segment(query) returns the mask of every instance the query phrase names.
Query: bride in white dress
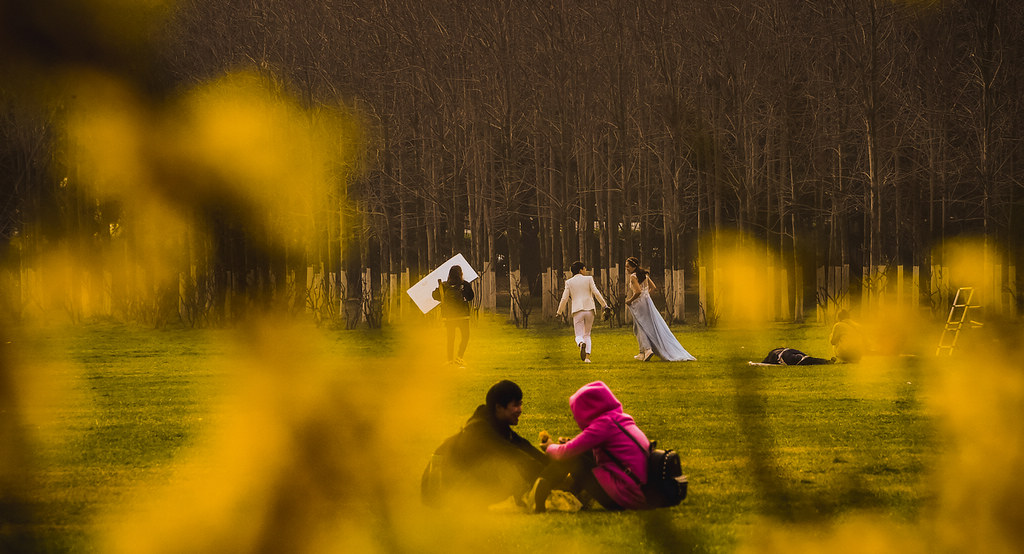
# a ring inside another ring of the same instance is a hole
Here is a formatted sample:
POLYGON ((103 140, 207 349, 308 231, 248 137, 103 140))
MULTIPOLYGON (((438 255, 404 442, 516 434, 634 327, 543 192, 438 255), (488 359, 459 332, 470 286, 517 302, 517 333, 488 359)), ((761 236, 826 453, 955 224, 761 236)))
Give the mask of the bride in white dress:
POLYGON ((634 332, 639 343, 640 353, 635 358, 647 362, 654 354, 667 361, 693 361, 697 359, 682 347, 658 311, 650 297, 650 292, 656 288, 648 273, 639 266, 639 259, 629 256, 625 265, 629 278, 629 294, 625 300, 634 320, 634 332))

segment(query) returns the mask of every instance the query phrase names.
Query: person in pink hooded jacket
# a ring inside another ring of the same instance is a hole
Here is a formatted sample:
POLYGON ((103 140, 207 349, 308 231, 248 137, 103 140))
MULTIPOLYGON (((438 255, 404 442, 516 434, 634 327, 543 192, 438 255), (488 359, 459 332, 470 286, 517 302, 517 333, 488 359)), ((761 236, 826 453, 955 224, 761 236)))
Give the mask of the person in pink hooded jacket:
POLYGON ((605 383, 598 381, 583 386, 569 398, 570 409, 581 431, 577 436, 563 443, 541 443, 547 455, 558 463, 549 464, 535 484, 531 493, 535 511, 544 511, 544 500, 554 484, 560 483, 567 472, 573 476, 577 488, 583 489, 608 510, 643 509, 647 507, 642 487, 626 473, 627 469, 642 483, 647 481, 647 450, 650 441, 637 426, 631 416, 623 412, 622 405, 605 383))

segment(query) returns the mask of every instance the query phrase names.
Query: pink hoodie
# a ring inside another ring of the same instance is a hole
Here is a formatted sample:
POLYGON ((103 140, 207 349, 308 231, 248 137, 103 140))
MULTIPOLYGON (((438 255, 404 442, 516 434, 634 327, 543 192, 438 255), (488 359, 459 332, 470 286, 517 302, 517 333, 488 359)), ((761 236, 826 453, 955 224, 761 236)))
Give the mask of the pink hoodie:
POLYGON ((631 469, 632 473, 642 482, 647 481, 647 466, 646 451, 650 442, 636 425, 632 417, 622 411, 622 406, 609 388, 603 382, 597 381, 583 386, 570 397, 570 409, 582 432, 565 444, 551 444, 545 452, 554 459, 566 459, 593 450, 597 464, 593 472, 603 489, 623 508, 640 509, 645 507, 644 495, 641 489, 606 452, 611 452, 617 459, 631 469), (646 449, 642 450, 613 423, 617 422, 646 449))

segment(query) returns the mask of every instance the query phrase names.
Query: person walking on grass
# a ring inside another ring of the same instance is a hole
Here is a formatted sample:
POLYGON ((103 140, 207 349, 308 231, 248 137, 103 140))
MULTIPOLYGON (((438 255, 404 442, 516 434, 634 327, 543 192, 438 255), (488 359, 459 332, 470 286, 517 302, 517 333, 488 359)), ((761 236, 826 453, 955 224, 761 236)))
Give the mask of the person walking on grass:
POLYGON ((682 347, 658 311, 649 294, 657 289, 648 272, 640 267, 638 258, 628 257, 624 266, 629 276, 626 302, 634 321, 634 332, 638 341, 640 353, 634 358, 646 362, 655 354, 666 361, 693 361, 697 359, 682 347))
POLYGON ((432 297, 441 303, 442 317, 446 325, 447 355, 448 363, 461 367, 465 365, 463 358, 468 345, 470 330, 470 319, 471 303, 474 298, 474 293, 470 283, 464 280, 461 266, 455 265, 450 269, 447 281, 438 280, 438 287, 432 292, 432 297), (454 346, 456 329, 460 334, 461 340, 456 354, 454 346))
POLYGON ((576 261, 571 265, 572 277, 566 280, 563 294, 555 315, 561 316, 570 303, 575 336, 575 342, 579 350, 581 360, 585 363, 591 363, 590 355, 592 350, 591 332, 595 317, 596 304, 595 299, 600 303, 606 315, 609 309, 607 303, 597 287, 592 276, 588 275, 588 271, 583 261, 576 261))

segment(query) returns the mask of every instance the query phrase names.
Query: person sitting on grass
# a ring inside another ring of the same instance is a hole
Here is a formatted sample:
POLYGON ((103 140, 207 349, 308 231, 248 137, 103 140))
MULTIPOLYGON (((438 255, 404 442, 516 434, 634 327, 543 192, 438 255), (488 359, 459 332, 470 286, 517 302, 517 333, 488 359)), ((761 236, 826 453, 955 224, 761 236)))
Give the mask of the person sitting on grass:
POLYGON ((522 409, 523 392, 517 384, 508 380, 501 380, 487 391, 484 404, 478 406, 461 431, 445 440, 435 452, 422 477, 421 492, 424 504, 439 505, 449 501, 468 502, 478 507, 494 504, 511 496, 518 500, 526 493, 550 460, 528 441, 511 429, 518 424, 522 409))
POLYGON ((864 349, 864 341, 863 332, 859 324, 850 318, 849 312, 844 309, 838 312, 837 320, 832 329, 830 336, 830 342, 833 346, 835 355, 840 362, 857 363, 862 357, 864 349))
POLYGON ((647 507, 645 496, 639 484, 630 477, 629 472, 643 482, 647 481, 647 454, 637 443, 646 448, 650 442, 630 415, 623 412, 622 405, 605 383, 598 381, 584 385, 569 398, 570 409, 581 431, 576 437, 555 443, 549 440, 542 442, 541 446, 552 460, 534 484, 528 496, 528 507, 536 512, 545 512, 545 501, 552 491, 571 474, 573 483, 569 491, 588 502, 590 498, 596 499, 606 510, 643 509, 647 507))

